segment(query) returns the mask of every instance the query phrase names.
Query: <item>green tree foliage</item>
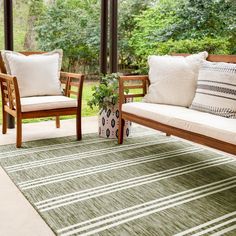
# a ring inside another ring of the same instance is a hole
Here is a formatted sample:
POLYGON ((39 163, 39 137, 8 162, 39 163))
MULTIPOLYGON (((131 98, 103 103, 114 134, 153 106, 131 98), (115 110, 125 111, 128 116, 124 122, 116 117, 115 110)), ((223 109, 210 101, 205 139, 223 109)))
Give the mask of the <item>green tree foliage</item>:
POLYGON ((177 18, 176 22, 169 27, 167 27, 163 33, 166 37, 165 39, 173 38, 174 39, 198 38, 211 37, 215 37, 219 35, 226 35, 231 32, 229 25, 231 25, 233 19, 229 16, 233 10, 232 5, 230 1, 222 0, 187 0, 179 3, 176 10, 176 14, 177 18))
POLYGON ((131 65, 132 62, 135 57, 135 56, 133 48, 129 43, 129 39, 131 36, 135 27, 136 27, 136 23, 135 18, 148 8, 154 1, 144 0, 132 0, 134 1, 126 0, 120 0, 119 3, 119 33, 118 37, 119 49, 119 54, 120 64, 123 65, 127 66, 131 65))
POLYGON ((157 5, 148 9, 135 19, 137 23, 129 43, 133 48, 135 55, 137 55, 135 63, 142 67, 146 68, 146 64, 147 56, 151 54, 166 54, 175 52, 178 53, 192 53, 205 50, 210 53, 227 54, 231 54, 236 53, 235 46, 235 42, 236 36, 235 32, 236 26, 235 24, 236 16, 235 0, 160 0, 157 5))
POLYGON ((65 69, 72 71, 79 70, 88 73, 92 70, 96 72, 98 63, 99 43, 99 2, 96 0, 66 0, 68 1, 58 0, 53 4, 47 6, 42 16, 36 29, 38 34, 37 41, 38 39, 39 47, 43 50, 51 50, 57 48, 63 49, 65 58, 67 59, 64 64, 65 69), (95 64, 95 68, 90 68, 95 64), (87 71, 89 67, 90 71, 87 71))
MULTIPOLYGON (((184 53, 194 53, 200 51, 206 50, 210 53, 229 54, 236 54, 236 0, 155 0, 151 1, 147 0, 119 0, 119 60, 121 68, 134 67, 146 69, 146 63, 148 55, 153 54, 184 53)), ((80 71, 84 73, 98 73, 100 33, 100 0, 54 0, 47 4, 42 12, 41 0, 31 0, 39 5, 41 12, 36 12, 40 17, 36 28, 38 44, 41 50, 50 50, 61 47, 64 51, 64 69, 72 71, 80 71)), ((31 9, 36 9, 37 5, 31 5, 31 9)))

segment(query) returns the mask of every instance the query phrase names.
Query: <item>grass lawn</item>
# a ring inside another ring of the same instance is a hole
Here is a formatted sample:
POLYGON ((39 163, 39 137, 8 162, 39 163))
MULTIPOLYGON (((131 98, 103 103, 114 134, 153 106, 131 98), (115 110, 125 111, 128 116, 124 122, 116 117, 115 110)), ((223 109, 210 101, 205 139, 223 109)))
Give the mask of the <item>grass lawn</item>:
MULTIPOLYGON (((87 103, 88 101, 91 97, 93 92, 92 91, 92 87, 97 84, 99 83, 97 82, 86 82, 84 83, 83 92, 82 109, 82 116, 96 116, 98 113, 98 108, 92 110, 91 108, 87 106, 87 103)), ((53 118, 42 118, 40 119, 27 119, 22 122, 26 123, 30 123, 34 122, 45 121, 55 119, 53 118)), ((2 117, 1 100, 0 103, 0 125, 2 122, 2 117)), ((75 117, 73 116, 64 116, 66 117, 61 117, 61 119, 69 119, 75 117)))

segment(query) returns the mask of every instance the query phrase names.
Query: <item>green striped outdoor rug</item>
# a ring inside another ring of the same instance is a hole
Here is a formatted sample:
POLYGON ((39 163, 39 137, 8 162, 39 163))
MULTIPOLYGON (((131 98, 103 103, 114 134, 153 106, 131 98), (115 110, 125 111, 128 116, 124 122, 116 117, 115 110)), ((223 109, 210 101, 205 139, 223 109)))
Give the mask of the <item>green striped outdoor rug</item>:
POLYGON ((155 235, 165 236, 172 235, 184 236, 189 235, 211 235, 215 236, 224 235, 236 235, 236 158, 232 156, 219 154, 171 137, 167 137, 147 129, 139 129, 122 145, 117 145, 116 141, 98 138, 97 134, 84 135, 82 142, 74 142, 74 137, 58 138, 25 143, 23 149, 16 150, 13 145, 9 145, 0 147, 0 163, 17 186, 28 200, 57 235, 155 235))

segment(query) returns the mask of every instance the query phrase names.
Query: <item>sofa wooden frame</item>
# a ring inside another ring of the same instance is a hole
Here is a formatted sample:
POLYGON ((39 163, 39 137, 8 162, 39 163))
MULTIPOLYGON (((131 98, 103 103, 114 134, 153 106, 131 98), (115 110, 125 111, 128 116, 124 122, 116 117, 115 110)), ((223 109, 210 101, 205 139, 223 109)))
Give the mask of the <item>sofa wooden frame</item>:
MULTIPOLYGON (((56 117, 56 127, 60 129, 60 116, 72 115, 76 115, 76 128, 77 140, 81 140, 82 136, 81 125, 81 117, 82 95, 83 83, 84 79, 84 75, 80 74, 71 73, 63 72, 60 73, 60 79, 63 89, 63 95, 69 97, 74 94, 77 98, 77 107, 56 109, 49 110, 45 110, 26 112, 22 112, 21 107, 20 95, 16 76, 8 75, 0 53, 0 80, 2 99, 2 114, 3 118, 2 127, 2 133, 5 134, 7 133, 7 113, 16 118, 16 147, 21 147, 22 143, 22 120, 27 119, 49 117, 56 117), (76 86, 76 92, 71 88, 76 86)), ((41 54, 44 52, 21 52, 26 56, 34 54, 41 54)))
MULTIPOLYGON (((154 121, 153 120, 122 111, 122 105, 126 98, 131 98, 144 97, 147 92, 147 89, 150 83, 148 76, 144 75, 139 76, 121 76, 119 83, 119 95, 120 101, 119 108, 120 112, 119 125, 119 132, 118 143, 122 145, 123 141, 124 125, 126 120, 134 122, 144 126, 158 130, 162 132, 166 133, 167 136, 173 135, 193 142, 211 147, 231 154, 236 154, 236 145, 212 138, 207 136, 181 129, 154 121), (125 94, 126 89, 140 89, 141 91, 140 93, 132 94, 125 94)), ((236 63, 236 55, 210 55, 206 60, 214 62, 219 62, 236 63)), ((186 56, 190 54, 174 54, 174 56, 186 56)))

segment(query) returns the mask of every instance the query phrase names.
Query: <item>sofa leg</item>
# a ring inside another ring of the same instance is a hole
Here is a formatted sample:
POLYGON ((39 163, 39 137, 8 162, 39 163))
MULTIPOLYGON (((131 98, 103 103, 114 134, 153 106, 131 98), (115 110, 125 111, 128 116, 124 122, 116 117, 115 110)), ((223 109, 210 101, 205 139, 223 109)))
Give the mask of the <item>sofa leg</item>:
POLYGON ((60 117, 58 116, 56 116, 56 128, 60 128, 60 117))
POLYGON ((76 130, 77 140, 81 140, 82 139, 82 135, 81 122, 81 115, 77 114, 76 119, 76 130))
POLYGON ((7 132, 7 114, 3 109, 3 114, 2 115, 3 119, 2 124, 2 134, 6 134, 7 132))
POLYGON ((16 130, 16 147, 19 148, 22 146, 22 120, 21 118, 17 118, 16 123, 16 127, 17 125, 16 130))
POLYGON ((124 130, 125 120, 123 119, 119 119, 119 123, 118 138, 118 144, 122 144, 123 142, 124 130))
POLYGON ((166 132, 166 136, 169 137, 172 135, 168 133, 167 134, 166 132))

